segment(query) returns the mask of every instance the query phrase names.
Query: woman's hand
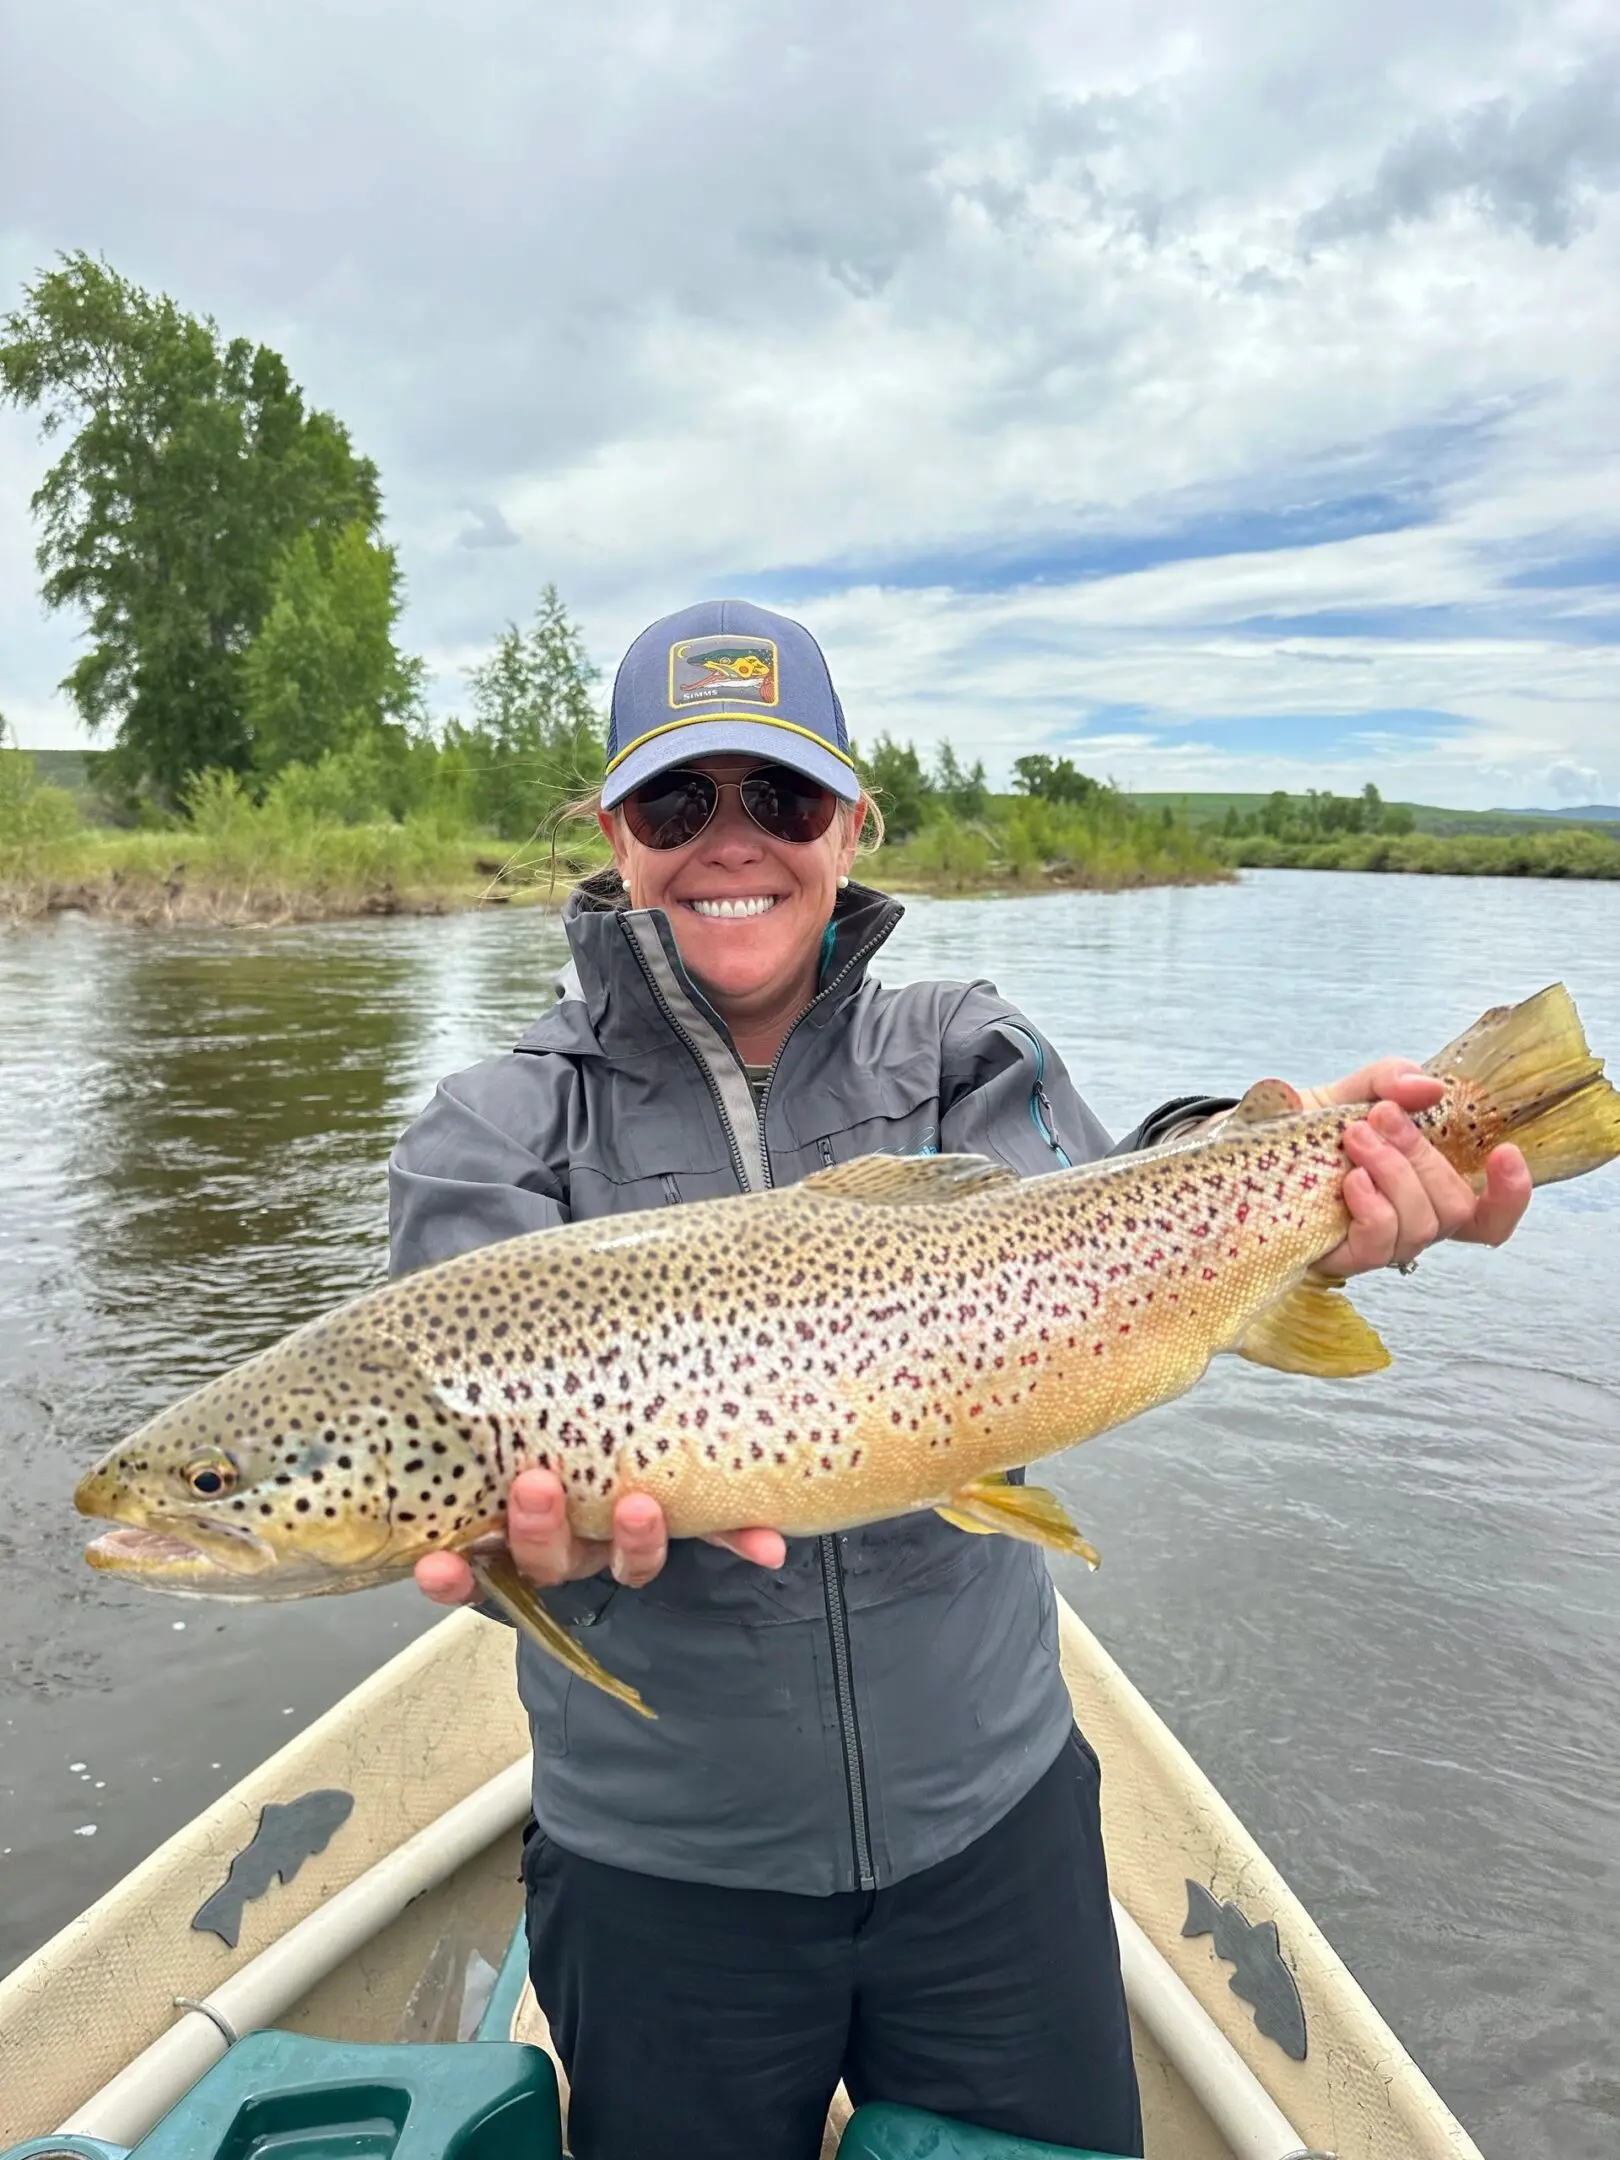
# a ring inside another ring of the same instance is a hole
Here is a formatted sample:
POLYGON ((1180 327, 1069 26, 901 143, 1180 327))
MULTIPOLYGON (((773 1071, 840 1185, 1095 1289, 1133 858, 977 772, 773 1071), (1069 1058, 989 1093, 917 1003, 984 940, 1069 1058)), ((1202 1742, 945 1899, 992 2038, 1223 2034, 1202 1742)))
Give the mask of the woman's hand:
MULTIPOLYGON (((638 1588, 656 1576, 666 1560, 668 1540, 662 1508, 646 1494, 627 1495, 615 1507, 613 1538, 603 1541, 580 1539, 569 1528, 562 1482, 551 1472, 534 1468, 518 1474, 508 1496, 508 1545, 521 1575, 545 1588, 610 1570, 619 1583, 638 1588)), ((476 1600, 480 1593, 467 1562, 452 1552, 427 1554, 414 1569, 418 1587, 433 1601, 456 1606, 476 1600)), ((773 1529, 748 1529, 716 1534, 706 1540, 765 1567, 780 1567, 786 1555, 785 1539, 773 1529)))
POLYGON ((1370 1114, 1346 1127, 1343 1146, 1352 1163, 1341 1190, 1352 1220, 1346 1239, 1317 1266, 1322 1273, 1344 1277, 1411 1260, 1440 1238, 1498 1246, 1512 1234, 1527 1206, 1533 1186, 1520 1150, 1510 1144, 1497 1147, 1487 1159, 1485 1190, 1479 1194, 1440 1154, 1407 1114, 1430 1108, 1444 1093, 1442 1082, 1409 1060, 1385 1059, 1364 1067, 1325 1088, 1301 1091, 1306 1108, 1372 1102, 1370 1114))

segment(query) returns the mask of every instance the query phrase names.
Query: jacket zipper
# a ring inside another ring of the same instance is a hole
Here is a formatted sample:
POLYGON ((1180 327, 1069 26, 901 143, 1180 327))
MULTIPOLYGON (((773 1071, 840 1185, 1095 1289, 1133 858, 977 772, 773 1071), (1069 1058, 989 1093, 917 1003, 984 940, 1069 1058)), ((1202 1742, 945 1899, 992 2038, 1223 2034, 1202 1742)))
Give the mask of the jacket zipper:
MULTIPOLYGON (((857 1887, 864 1892, 877 1888, 871 1853, 869 1804, 854 1687, 848 1612, 841 1555, 836 1535, 825 1534, 817 1540, 833 1666, 834 1687, 844 1759, 857 1887)), ((820 990, 790 1028, 772 1062, 757 1103, 758 1147, 766 1188, 774 1186, 765 1135, 766 1110, 775 1076, 790 1037, 808 1016, 887 936, 892 923, 860 947, 833 979, 820 990)))
POLYGON ((1004 1024, 1030 1041, 1035 1052, 1036 1074, 1030 1097, 1031 1120, 1044 1143, 1050 1148, 1062 1169, 1067 1170, 1073 1166, 1058 1139, 1050 1099, 1044 1086, 1044 1048, 1040 1038, 1031 1031, 1009 1021, 1004 1024))

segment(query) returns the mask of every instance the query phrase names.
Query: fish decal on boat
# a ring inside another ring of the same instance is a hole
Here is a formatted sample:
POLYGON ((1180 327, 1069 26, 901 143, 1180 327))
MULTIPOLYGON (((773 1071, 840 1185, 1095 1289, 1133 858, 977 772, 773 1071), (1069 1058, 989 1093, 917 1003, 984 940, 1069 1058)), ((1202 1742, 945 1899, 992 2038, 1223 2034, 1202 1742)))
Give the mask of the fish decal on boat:
POLYGON ((193 1930, 214 1932, 229 1948, 237 1947, 245 1903, 263 1896, 275 1879, 290 1885, 305 1861, 323 1851, 354 1809, 354 1795, 337 1788, 313 1791, 289 1803, 268 1803, 263 1807, 254 1837, 233 1859, 225 1883, 208 1898, 192 1917, 193 1930))
MULTIPOLYGON (((966 1534, 1004 1533, 1097 1562, 1056 1496, 1005 1474, 1120 1424, 1188 1390, 1222 1351, 1287 1372, 1342 1379, 1382 1370, 1390 1354, 1341 1288, 1315 1271, 1345 1235, 1343 1132, 1368 1106, 1309 1108, 1281 1081, 1261 1081, 1219 1123, 1140 1152, 1028 1179, 977 1156, 866 1157, 765 1192, 577 1223, 483 1247, 385 1286, 310 1324, 151 1420, 80 1480, 77 1507, 116 1526, 87 1549, 90 1564, 179 1595, 274 1600, 358 1589, 402 1577, 428 1552, 463 1551, 485 1594, 573 1672, 649 1716, 637 1692, 591 1656, 517 1571, 504 1545, 505 1494, 518 1470, 541 1465, 560 1477, 577 1534, 605 1538, 620 1496, 651 1494, 677 1539, 761 1524, 803 1538, 930 1508, 966 1534)), ((1495 1008, 1427 1065, 1446 1092, 1417 1122, 1451 1163, 1476 1182, 1497 1143, 1516 1141, 1538 1184, 1581 1175, 1620 1158, 1620 1099, 1587 1045, 1572 1000, 1558 984, 1514 1007, 1495 1008)))
POLYGON ((1217 1900, 1203 1884, 1187 1878, 1188 1914, 1181 1931, 1183 1938, 1211 1934, 1216 1956, 1236 1968, 1228 1984, 1232 1992, 1253 2006, 1256 2028, 1295 2061, 1305 2061, 1307 2050, 1306 2020, 1295 1977, 1283 1958, 1275 1921, 1250 1922, 1235 1903, 1217 1900))

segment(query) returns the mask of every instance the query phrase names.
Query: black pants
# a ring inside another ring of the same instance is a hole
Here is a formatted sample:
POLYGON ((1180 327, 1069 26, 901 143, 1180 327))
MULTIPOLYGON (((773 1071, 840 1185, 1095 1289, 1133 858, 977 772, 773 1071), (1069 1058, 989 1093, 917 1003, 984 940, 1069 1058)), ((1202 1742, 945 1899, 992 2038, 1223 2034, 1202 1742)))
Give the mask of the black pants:
POLYGON ((568 1853, 536 1832, 524 1852, 532 1981, 571 2081, 570 2149, 583 2160, 816 2160, 827 2109, 841 2076, 854 2100, 905 2102, 1014 2135, 1134 2157, 1142 2152, 1139 2105, 1100 1835, 1096 1757, 1076 1733, 1049 1772, 1001 1822, 959 1855, 881 1891, 820 1897, 681 1882, 624 1871, 568 1853))

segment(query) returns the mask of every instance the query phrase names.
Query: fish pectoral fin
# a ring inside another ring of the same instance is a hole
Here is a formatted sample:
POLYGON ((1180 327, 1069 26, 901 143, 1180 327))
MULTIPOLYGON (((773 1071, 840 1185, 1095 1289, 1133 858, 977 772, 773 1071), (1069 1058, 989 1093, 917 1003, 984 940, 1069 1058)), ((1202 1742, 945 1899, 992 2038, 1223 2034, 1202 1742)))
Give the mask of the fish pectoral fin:
POLYGON ((1341 1289, 1320 1276, 1309 1275, 1260 1314, 1233 1348, 1250 1361, 1282 1371, 1332 1379, 1361 1376, 1388 1368, 1392 1360, 1386 1347, 1341 1289))
POLYGON ((815 1172, 791 1189, 796 1193, 882 1206, 939 1204, 1019 1183, 1018 1173, 999 1162, 974 1154, 905 1157, 874 1154, 815 1172))
POLYGON ((596 1661, 544 1607, 534 1587, 520 1575, 509 1553, 469 1554, 465 1557, 481 1589, 519 1628, 574 1675, 592 1684, 647 1718, 656 1716, 633 1687, 615 1677, 596 1661))
POLYGON ((1093 1569, 1100 1563, 1096 1550, 1082 1537, 1060 1501, 1043 1487, 1010 1484, 1002 1476, 985 1476, 970 1482, 934 1511, 949 1523, 971 1534, 1003 1534, 1081 1558, 1093 1569))

